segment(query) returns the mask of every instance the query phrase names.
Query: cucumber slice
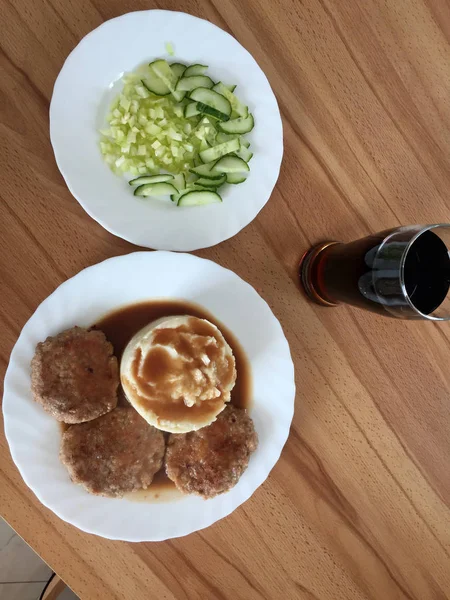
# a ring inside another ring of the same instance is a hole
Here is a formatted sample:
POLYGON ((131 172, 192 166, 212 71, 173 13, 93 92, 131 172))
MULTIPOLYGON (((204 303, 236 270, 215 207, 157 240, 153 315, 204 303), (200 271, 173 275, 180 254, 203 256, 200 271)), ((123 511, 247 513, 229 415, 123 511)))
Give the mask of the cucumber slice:
POLYGON ((225 115, 230 116, 231 112, 231 105, 229 101, 223 96, 212 90, 202 87, 200 87, 195 89, 189 93, 189 97, 193 100, 206 105, 225 115))
POLYGON ((218 93, 222 95, 223 88, 225 88, 230 92, 232 93, 234 91, 229 88, 232 86, 228 86, 222 83, 223 82, 217 82, 212 89, 218 93))
POLYGON ((254 120, 253 116, 250 112, 247 117, 241 117, 236 119, 230 120, 224 123, 219 123, 217 126, 219 130, 225 133, 232 134, 244 134, 249 132, 253 129, 254 125, 254 120))
POLYGON ((200 178, 195 181, 195 185, 208 188, 217 188, 219 187, 226 182, 226 175, 224 172, 218 179, 204 178, 200 178))
POLYGON ((208 66, 203 65, 199 64, 195 64, 190 66, 186 69, 186 70, 184 74, 185 77, 189 77, 193 76, 202 75, 205 73, 208 68, 208 66))
POLYGON ((166 84, 156 75, 152 68, 149 68, 147 71, 146 76, 141 80, 144 87, 149 91, 156 95, 161 96, 165 96, 170 94, 170 90, 166 84))
POLYGON ((220 82, 214 86, 213 90, 218 93, 222 95, 229 101, 233 111, 234 111, 241 117, 248 117, 248 107, 242 104, 236 96, 221 82, 220 82))
POLYGON ((180 197, 178 201, 178 206, 196 206, 222 202, 222 199, 219 194, 214 191, 205 190, 200 191, 194 190, 188 192, 180 197))
POLYGON ((246 176, 241 173, 227 173, 226 176, 226 182, 230 184, 238 184, 242 183, 246 181, 246 176))
POLYGON ((223 143, 230 140, 235 138, 236 136, 234 135, 226 134, 220 131, 219 131, 216 136, 216 142, 219 143, 223 143))
POLYGON ((139 186, 145 184, 157 183, 170 181, 170 180, 174 179, 174 176, 170 174, 162 174, 158 175, 144 175, 133 179, 129 181, 129 185, 134 186, 139 186))
POLYGON ((236 155, 247 163, 250 161, 253 156, 253 153, 246 147, 241 145, 240 150, 236 152, 236 155))
POLYGON ((202 113, 197 109, 197 102, 190 102, 190 103, 186 105, 184 111, 184 115, 186 118, 190 118, 198 115, 202 113))
POLYGON ((186 186, 186 183, 184 173, 179 173, 173 178, 173 182, 172 182, 175 188, 179 191, 184 190, 186 186))
POLYGON ((217 83, 219 84, 215 84, 215 85, 212 89, 217 92, 221 94, 220 89, 222 89, 221 85, 222 86, 223 86, 228 90, 233 93, 237 86, 236 85, 232 85, 224 84, 221 82, 217 83))
POLYGON ((191 172, 187 172, 186 174, 185 172, 185 177, 187 184, 186 188, 187 187, 190 185, 194 185, 194 182, 198 177, 199 176, 191 172))
POLYGON ((170 66, 164 59, 159 59, 149 64, 149 66, 155 73, 169 88, 174 86, 176 83, 176 76, 172 70, 170 66))
POLYGON ((134 195, 142 197, 155 196, 169 195, 176 194, 177 190, 174 186, 169 183, 159 182, 161 183, 151 183, 138 186, 134 191, 134 195))
POLYGON ((239 150, 239 141, 236 137, 235 139, 229 141, 215 146, 205 150, 199 153, 200 158, 205 164, 218 159, 225 155, 239 150))
POLYGON ((189 171, 203 178, 214 179, 220 179, 222 174, 214 171, 214 166, 217 161, 212 161, 212 162, 195 167, 189 171))
POLYGON ((198 76, 182 77, 178 82, 176 87, 176 91, 181 92, 189 92, 199 87, 212 88, 214 84, 212 80, 208 77, 203 75, 198 76))
POLYGON ((197 110, 203 114, 206 114, 215 118, 216 120, 225 121, 229 119, 228 115, 225 114, 211 107, 206 104, 199 102, 198 102, 196 106, 197 106, 197 110))
POLYGON ((187 189, 183 189, 181 190, 175 194, 172 194, 170 197, 171 201, 175 204, 177 204, 180 197, 185 194, 190 190, 187 189))
POLYGON ((241 137, 240 140, 241 146, 243 146, 247 148, 250 146, 250 142, 246 139, 241 137))
POLYGON ((211 147, 209 143, 208 143, 206 139, 202 139, 200 143, 200 145, 199 150, 202 151, 209 149, 211 147))
POLYGON ((159 59, 149 64, 149 66, 154 72, 169 89, 174 99, 179 102, 185 97, 185 93, 176 91, 177 77, 172 70, 170 66, 164 59, 159 59))
POLYGON ((186 94, 186 92, 179 92, 175 90, 171 90, 171 94, 174 99, 176 102, 180 102, 185 98, 186 94))
POLYGON ((185 188, 181 190, 177 193, 170 196, 171 200, 176 204, 177 204, 179 199, 184 195, 189 192, 194 191, 203 191, 206 189, 204 188, 195 184, 197 183, 188 183, 185 188))
POLYGON ((171 63, 170 67, 177 79, 180 79, 183 75, 187 67, 184 64, 180 63, 171 63))
POLYGON ((248 165, 243 159, 236 156, 224 156, 220 158, 214 166, 214 170, 215 170, 221 173, 242 173, 250 170, 248 165))

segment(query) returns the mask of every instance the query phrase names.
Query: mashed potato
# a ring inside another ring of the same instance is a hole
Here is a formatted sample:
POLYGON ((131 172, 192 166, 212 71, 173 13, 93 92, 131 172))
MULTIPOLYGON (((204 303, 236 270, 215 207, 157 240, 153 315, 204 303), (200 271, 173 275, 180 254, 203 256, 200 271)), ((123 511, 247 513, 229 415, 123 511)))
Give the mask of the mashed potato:
POLYGON ((141 330, 134 336, 125 349, 121 363, 121 381, 128 400, 147 422, 161 430, 173 433, 183 433, 199 429, 212 423, 230 400, 230 394, 236 380, 235 360, 231 349, 218 328, 207 320, 189 316, 177 316, 157 320, 141 330))

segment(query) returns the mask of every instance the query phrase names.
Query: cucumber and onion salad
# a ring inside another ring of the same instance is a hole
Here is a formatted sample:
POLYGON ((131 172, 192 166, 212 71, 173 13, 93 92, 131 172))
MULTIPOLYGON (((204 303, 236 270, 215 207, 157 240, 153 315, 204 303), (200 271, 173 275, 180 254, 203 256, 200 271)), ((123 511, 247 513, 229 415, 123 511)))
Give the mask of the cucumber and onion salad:
POLYGON ((157 59, 144 68, 124 76, 123 92, 115 99, 107 116, 108 128, 100 130, 101 135, 100 148, 105 161, 115 173, 128 173, 134 176, 129 182, 137 197, 169 196, 177 206, 193 206, 222 202, 218 189, 225 184, 238 184, 244 182, 250 170, 248 163, 252 157, 249 142, 243 137, 254 128, 254 117, 234 93, 236 87, 214 82, 207 74, 208 66, 197 64, 187 66, 177 62, 170 64, 165 60, 157 59))

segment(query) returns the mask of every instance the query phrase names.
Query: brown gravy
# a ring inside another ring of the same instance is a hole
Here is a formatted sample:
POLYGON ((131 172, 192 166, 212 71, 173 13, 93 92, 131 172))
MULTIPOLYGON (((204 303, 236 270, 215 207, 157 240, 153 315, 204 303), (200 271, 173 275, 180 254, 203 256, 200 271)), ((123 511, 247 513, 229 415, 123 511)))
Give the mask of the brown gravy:
MULTIPOLYGON (((115 354, 120 362, 123 351, 131 338, 142 328, 151 322, 162 317, 181 315, 188 315, 208 320, 217 326, 232 349, 236 362, 237 378, 235 386, 231 393, 231 403, 240 408, 250 408, 252 401, 252 391, 250 365, 246 356, 240 344, 233 334, 207 311, 199 306, 188 302, 172 300, 157 300, 128 305, 106 315, 94 324, 95 328, 102 330, 113 345, 115 354)), ((176 499, 177 493, 175 486, 165 475, 165 471, 161 469, 156 475, 149 489, 125 495, 127 499, 136 501, 155 502, 176 499)), ((119 387, 119 404, 128 403, 120 385, 119 387)))

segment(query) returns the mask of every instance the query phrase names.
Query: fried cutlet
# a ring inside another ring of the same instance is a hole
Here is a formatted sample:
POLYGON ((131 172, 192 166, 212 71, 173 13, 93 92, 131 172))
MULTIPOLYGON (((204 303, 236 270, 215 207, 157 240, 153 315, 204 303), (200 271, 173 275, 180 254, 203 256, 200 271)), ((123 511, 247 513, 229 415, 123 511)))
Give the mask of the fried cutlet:
POLYGON ((164 434, 150 425, 131 407, 118 407, 111 412, 90 422, 70 426, 63 434, 60 451, 60 459, 67 469, 73 482, 82 484, 90 493, 112 497, 121 497, 125 493, 147 488, 151 484, 154 475, 162 466, 165 449, 164 434))
POLYGON ((90 421, 112 410, 117 404, 117 388, 119 383, 118 362, 113 353, 113 347, 107 340, 103 332, 75 327, 65 331, 38 344, 31 365, 32 392, 36 401, 57 420, 70 424, 90 421))
POLYGON ((257 449, 258 440, 252 420, 245 409, 239 409, 229 405, 223 410, 212 424, 199 430, 183 434, 173 434, 169 437, 166 455, 166 471, 168 476, 176 485, 178 489, 185 493, 193 493, 208 499, 230 490, 237 482, 247 467, 251 453, 257 449))

